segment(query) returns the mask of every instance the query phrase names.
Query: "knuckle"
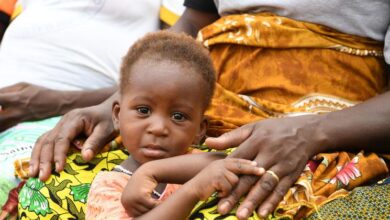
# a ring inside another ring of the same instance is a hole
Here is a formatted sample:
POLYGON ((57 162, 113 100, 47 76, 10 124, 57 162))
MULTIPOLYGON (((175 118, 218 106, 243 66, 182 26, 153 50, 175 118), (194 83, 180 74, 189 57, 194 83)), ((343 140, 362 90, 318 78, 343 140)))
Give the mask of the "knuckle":
POLYGON ((239 179, 235 174, 233 177, 232 175, 231 182, 233 185, 237 185, 239 183, 239 179))
POLYGON ((259 178, 258 176, 251 176, 253 175, 249 176, 247 175, 241 178, 243 179, 241 180, 244 184, 248 186, 252 186, 259 178))
POLYGON ((282 200, 280 199, 283 198, 286 192, 286 190, 276 187, 278 188, 274 189, 273 193, 274 193, 278 200, 282 200))
POLYGON ((221 183, 220 183, 219 179, 220 181, 220 176, 219 174, 217 179, 216 177, 213 181, 212 179, 212 183, 211 183, 214 188, 220 188, 221 183))
POLYGON ((57 144, 62 142, 66 139, 62 136, 56 136, 54 139, 54 143, 57 144))
POLYGON ((42 167, 51 166, 51 165, 50 161, 46 160, 48 159, 42 158, 41 159, 39 162, 40 167, 42 167))
POLYGON ((34 160, 36 159, 31 158, 31 160, 29 162, 29 166, 34 167, 35 165, 35 161, 34 160))
POLYGON ((269 193, 270 192, 273 190, 273 183, 272 185, 271 181, 267 180, 263 181, 260 183, 260 185, 261 189, 269 193))
POLYGON ((232 191, 229 198, 227 199, 232 203, 230 204, 234 204, 239 201, 239 200, 241 196, 241 195, 236 192, 237 191, 232 191))

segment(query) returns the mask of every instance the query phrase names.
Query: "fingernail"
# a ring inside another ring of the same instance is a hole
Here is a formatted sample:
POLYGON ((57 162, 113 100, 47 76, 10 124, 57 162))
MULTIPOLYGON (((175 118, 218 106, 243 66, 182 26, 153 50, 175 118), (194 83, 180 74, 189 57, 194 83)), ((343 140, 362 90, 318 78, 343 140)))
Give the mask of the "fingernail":
POLYGON ((41 180, 42 180, 43 174, 42 169, 41 171, 40 169, 38 178, 41 180))
POLYGON ((58 174, 59 170, 59 163, 57 162, 55 162, 55 170, 58 174))
POLYGON ((253 166, 257 166, 257 162, 256 161, 252 161, 251 164, 253 166))
POLYGON ((263 217, 266 217, 268 214, 268 210, 266 209, 264 209, 260 211, 260 215, 263 217))
POLYGON ((93 151, 92 150, 83 148, 82 153, 81 151, 83 159, 87 161, 91 159, 92 159, 93 155, 93 151))
POLYGON ((221 212, 224 212, 222 213, 220 214, 225 214, 229 211, 230 205, 230 203, 229 202, 225 202, 221 204, 220 208, 221 212))
POLYGON ((265 173, 265 169, 262 167, 260 167, 259 170, 259 174, 261 175, 265 173))
POLYGON ((249 210, 246 208, 241 209, 237 214, 241 217, 244 218, 247 218, 249 214, 249 210))

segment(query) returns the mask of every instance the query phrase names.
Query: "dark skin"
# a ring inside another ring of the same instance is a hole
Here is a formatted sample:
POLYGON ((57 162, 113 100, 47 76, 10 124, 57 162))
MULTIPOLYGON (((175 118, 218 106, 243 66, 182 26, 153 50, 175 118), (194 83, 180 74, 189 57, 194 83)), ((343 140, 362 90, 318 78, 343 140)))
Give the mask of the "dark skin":
POLYGON ((111 114, 101 114, 104 112, 111 112, 111 106, 117 95, 116 92, 114 95, 99 105, 83 108, 75 109, 64 115, 58 123, 55 128, 42 135, 37 141, 32 152, 29 170, 29 176, 36 176, 39 172, 39 179, 44 180, 50 176, 53 161, 55 166, 55 170, 58 172, 62 171, 65 164, 66 153, 68 152, 70 146, 73 144, 81 148, 82 147, 82 156, 85 161, 91 160, 99 152, 99 148, 96 146, 101 146, 101 143, 107 143, 119 134, 114 128, 112 121, 111 114), (82 146, 79 146, 79 141, 80 135, 84 135, 88 137, 82 146))
MULTIPOLYGON (((239 128, 217 138, 208 138, 205 143, 212 148, 219 149, 224 149, 234 146, 238 146, 237 150, 229 156, 255 160, 259 166, 267 170, 271 170, 281 179, 278 183, 273 176, 267 173, 260 178, 251 176, 241 176, 237 186, 230 195, 222 199, 218 206, 219 213, 224 214, 231 210, 241 196, 249 192, 244 201, 237 210, 237 218, 246 219, 253 210, 257 210, 258 214, 263 217, 267 216, 276 206, 301 173, 308 159, 318 153, 343 150, 352 151, 362 150, 380 152, 390 152, 390 125, 389 121, 390 109, 390 93, 387 92, 348 109, 321 115, 301 116, 290 118, 271 119, 252 123, 239 128)), ((215 21, 219 15, 201 12, 188 8, 178 22, 172 27, 172 31, 182 31, 194 35, 201 28, 215 21)), ((94 153, 98 152, 99 146, 104 146, 105 142, 98 142, 106 138, 108 134, 93 130, 93 135, 86 140, 90 143, 97 143, 93 146, 89 145, 83 147, 94 153)), ((73 122, 70 117, 68 122, 74 126, 61 126, 48 133, 47 137, 52 140, 63 132, 75 134, 74 127, 83 128, 82 123, 73 122)), ((68 146, 51 144, 46 146, 45 149, 64 153, 61 158, 65 159, 68 146)), ((31 164, 47 163, 48 159, 42 160, 39 152, 34 149, 35 155, 31 164)), ((88 128, 92 129, 100 125, 104 121, 94 121, 97 122, 88 128)), ((50 169, 45 169, 44 177, 49 177, 50 169)), ((110 111, 93 114, 109 115, 110 111)), ((76 135, 63 137, 72 140, 76 135)), ((41 145, 37 143, 35 148, 42 149, 41 145)), ((30 175, 37 175, 38 169, 30 175)), ((78 129, 80 134, 85 129, 78 129)))
POLYGON ((5 31, 7 27, 8 26, 2 23, 0 23, 0 42, 1 42, 4 35, 5 31))
POLYGON ((75 108, 81 108, 101 103, 116 91, 116 87, 85 91, 66 91, 54 90, 39 86, 27 83, 20 83, 0 89, 0 103, 1 107, 0 116, 0 132, 23 121, 38 120, 60 115, 64 114, 75 108))
POLYGON ((122 203, 127 210, 130 216, 136 216, 136 219, 185 219, 199 200, 205 200, 215 192, 221 197, 228 195, 238 182, 240 174, 254 175, 259 176, 263 174, 264 170, 257 167, 255 162, 248 160, 233 158, 229 158, 223 159, 225 155, 213 152, 178 156, 149 162, 141 166, 130 180, 125 189, 122 195, 122 203), (154 199, 150 196, 152 191, 159 182, 179 183, 184 185, 164 202, 154 199))

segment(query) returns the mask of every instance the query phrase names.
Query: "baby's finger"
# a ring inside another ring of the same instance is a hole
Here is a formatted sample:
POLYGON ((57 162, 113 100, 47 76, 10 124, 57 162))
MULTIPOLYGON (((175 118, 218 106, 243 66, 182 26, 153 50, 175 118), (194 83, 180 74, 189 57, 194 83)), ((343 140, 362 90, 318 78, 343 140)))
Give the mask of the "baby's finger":
POLYGON ((127 210, 127 214, 131 217, 135 217, 140 216, 149 211, 147 208, 139 204, 133 204, 133 208, 132 206, 131 208, 127 210))
MULTIPOLYGON (((233 187, 233 186, 227 178, 222 178, 218 180, 217 180, 216 184, 215 189, 217 189, 218 193, 218 197, 224 197, 228 195, 231 191, 233 187)), ((204 198, 202 199, 206 199, 208 198, 204 198)))
POLYGON ((228 170, 236 174, 256 175, 260 176, 260 175, 264 174, 265 170, 261 167, 257 167, 257 163, 255 161, 245 160, 247 159, 233 158, 226 158, 225 161, 225 165, 228 170))
POLYGON ((149 211, 159 204, 158 200, 152 199, 153 198, 150 198, 146 199, 137 199, 137 203, 133 201, 130 207, 125 207, 129 216, 134 216, 134 217, 142 215, 147 212, 149 211))

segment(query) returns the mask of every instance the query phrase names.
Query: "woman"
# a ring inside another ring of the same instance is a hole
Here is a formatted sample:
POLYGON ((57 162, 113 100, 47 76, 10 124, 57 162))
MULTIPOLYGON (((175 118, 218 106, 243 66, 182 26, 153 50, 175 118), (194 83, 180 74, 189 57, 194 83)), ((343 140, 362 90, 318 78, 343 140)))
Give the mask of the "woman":
MULTIPOLYGON (((268 172, 259 179, 247 176, 241 177, 239 185, 231 195, 218 201, 218 212, 227 215, 243 194, 249 192, 236 211, 237 218, 244 219, 252 215, 253 211, 263 218, 272 212, 275 217, 301 218, 311 216, 319 207, 322 217, 336 212, 325 212, 327 205, 339 198, 348 196, 353 188, 379 180, 388 175, 388 168, 381 153, 389 153, 389 124, 386 119, 390 112, 390 94, 384 90, 388 82, 385 67, 390 63, 389 44, 390 3, 386 0, 349 2, 337 1, 313 4, 309 1, 280 2, 252 1, 241 2, 217 1, 219 16, 211 1, 186 1, 187 10, 171 30, 184 31, 194 35, 202 28, 198 36, 209 49, 218 73, 217 90, 208 114, 212 118, 209 135, 225 134, 217 138, 208 138, 205 143, 211 148, 222 149, 239 146, 230 156, 254 160, 268 172)), ((31 162, 32 176, 39 172, 42 180, 48 179, 52 157, 40 153, 49 150, 55 152, 67 152, 69 143, 58 145, 53 142, 54 138, 73 139, 83 130, 93 130, 104 125, 104 114, 99 114, 100 119, 84 125, 71 120, 63 120, 56 129, 48 133, 36 144, 31 162)), ((97 129, 83 147, 82 154, 87 159, 92 158, 105 136, 97 129)), ((195 210, 191 218, 214 218, 217 202, 212 199, 195 210)), ((386 217, 389 207, 384 199, 379 205, 383 205, 383 213, 370 210, 354 209, 367 212, 361 215, 374 213, 376 218, 386 217)), ((61 164, 56 171, 61 170, 65 159, 64 154, 54 153, 54 161, 61 164)), ((84 111, 70 112, 69 117, 91 118, 84 111)), ((382 185, 377 192, 388 195, 388 185, 382 185)), ((97 112, 104 106, 97 106, 91 112, 97 112)))

